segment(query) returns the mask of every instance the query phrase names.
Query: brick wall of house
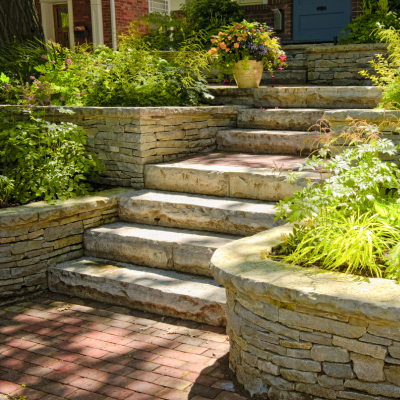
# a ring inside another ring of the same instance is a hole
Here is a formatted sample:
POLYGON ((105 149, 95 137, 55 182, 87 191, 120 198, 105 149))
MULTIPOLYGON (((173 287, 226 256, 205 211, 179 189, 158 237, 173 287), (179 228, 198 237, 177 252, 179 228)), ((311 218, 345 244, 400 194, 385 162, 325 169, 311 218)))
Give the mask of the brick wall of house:
POLYGON ((277 36, 282 38, 283 41, 292 40, 292 8, 293 0, 270 0, 268 4, 250 5, 242 7, 245 13, 245 19, 249 21, 253 20, 253 19, 259 22, 266 23, 272 26, 273 24, 273 14, 272 9, 277 8, 283 10, 284 14, 284 30, 276 32, 277 36))
POLYGON ((103 26, 104 44, 110 47, 112 47, 112 39, 111 22, 110 1, 111 0, 102 0, 102 6, 103 22, 103 26))
POLYGON ((135 20, 149 12, 148 0, 116 0, 115 2, 116 22, 117 34, 123 32, 125 28, 129 25, 131 21, 135 20))

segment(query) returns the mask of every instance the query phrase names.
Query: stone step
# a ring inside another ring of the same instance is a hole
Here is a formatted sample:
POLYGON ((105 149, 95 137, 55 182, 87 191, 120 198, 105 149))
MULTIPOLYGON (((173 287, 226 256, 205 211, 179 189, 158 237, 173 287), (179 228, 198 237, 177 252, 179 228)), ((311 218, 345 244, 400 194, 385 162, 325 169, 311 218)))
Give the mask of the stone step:
POLYGON ((122 195, 119 200, 119 215, 121 220, 142 224, 223 233, 235 235, 251 235, 283 224, 283 221, 274 221, 275 217, 274 203, 254 200, 243 200, 235 198, 222 198, 197 194, 187 194, 144 189, 138 191, 131 195, 122 195))
POLYGON ((313 109, 307 108, 303 109, 299 108, 295 108, 291 109, 239 109, 237 123, 238 128, 254 129, 273 130, 304 131, 308 131, 317 121, 323 117, 325 109, 313 109))
POLYGON ((195 274, 212 277, 209 264, 214 251, 226 244, 241 238, 240 236, 178 229, 135 224, 124 222, 119 222, 86 230, 84 234, 84 241, 85 255, 94 257, 105 258, 149 267, 195 274))
POLYGON ((380 103, 382 95, 382 89, 375 86, 309 86, 289 85, 281 87, 277 85, 269 85, 257 88, 245 89, 229 86, 210 87, 210 92, 214 97, 214 99, 207 100, 210 104, 217 105, 245 105, 259 107, 302 108, 350 109, 373 109, 380 103))
POLYGON ((254 154, 274 154, 303 155, 308 155, 317 148, 317 142, 318 136, 315 132, 299 131, 280 131, 268 130, 246 129, 230 129, 217 131, 217 148, 219 151, 236 152, 244 152, 254 154))
POLYGON ((212 279, 192 276, 172 271, 149 268, 97 258, 86 257, 59 264, 55 267, 49 268, 48 275, 49 289, 54 292, 71 295, 138 309, 158 314, 192 320, 213 325, 225 325, 226 321, 225 312, 225 290, 212 279))
POLYGON ((304 163, 305 157, 282 155, 260 155, 225 153, 211 153, 206 155, 192 157, 182 161, 175 161, 170 163, 150 164, 145 166, 145 187, 149 189, 156 189, 169 191, 228 197, 235 198, 274 201, 282 200, 286 197, 293 195, 294 190, 299 190, 307 185, 309 179, 320 179, 320 174, 313 172, 301 172, 299 179, 295 185, 285 182, 290 166, 294 163, 304 163))

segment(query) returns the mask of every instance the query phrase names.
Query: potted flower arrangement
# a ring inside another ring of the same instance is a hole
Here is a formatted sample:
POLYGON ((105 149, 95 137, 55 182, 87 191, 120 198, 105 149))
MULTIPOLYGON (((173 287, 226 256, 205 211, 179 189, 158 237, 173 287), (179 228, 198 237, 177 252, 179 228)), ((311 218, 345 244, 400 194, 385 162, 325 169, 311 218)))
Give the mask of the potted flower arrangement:
POLYGON ((259 86, 262 76, 264 67, 272 73, 274 69, 278 69, 282 70, 285 65, 286 57, 280 45, 278 38, 274 36, 272 29, 265 24, 255 22, 251 23, 244 21, 230 26, 224 31, 215 36, 211 40, 213 47, 208 51, 216 63, 220 71, 220 75, 233 72, 237 85, 241 88, 251 88, 259 86))

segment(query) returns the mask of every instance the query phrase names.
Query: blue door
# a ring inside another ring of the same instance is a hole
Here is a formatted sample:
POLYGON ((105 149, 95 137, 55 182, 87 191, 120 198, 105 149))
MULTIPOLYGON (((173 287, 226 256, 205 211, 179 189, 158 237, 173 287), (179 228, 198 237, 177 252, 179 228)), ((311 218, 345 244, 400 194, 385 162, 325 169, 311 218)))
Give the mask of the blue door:
POLYGON ((332 42, 335 35, 339 37, 339 32, 350 22, 351 14, 351 0, 293 0, 293 41, 298 42, 332 42))

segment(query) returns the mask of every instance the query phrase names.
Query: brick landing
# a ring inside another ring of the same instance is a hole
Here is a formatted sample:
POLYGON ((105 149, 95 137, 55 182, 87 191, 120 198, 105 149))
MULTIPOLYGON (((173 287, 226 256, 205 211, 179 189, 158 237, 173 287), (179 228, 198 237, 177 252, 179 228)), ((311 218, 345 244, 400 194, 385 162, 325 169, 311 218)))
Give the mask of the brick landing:
POLYGON ((134 400, 190 400, 246 400, 234 392, 233 384, 217 361, 228 353, 229 345, 224 328, 201 325, 194 322, 161 317, 134 310, 76 298, 65 299, 51 294, 51 297, 40 297, 28 302, 0 308, 0 393, 11 396, 26 396, 27 400, 98 400, 103 399, 134 400))

